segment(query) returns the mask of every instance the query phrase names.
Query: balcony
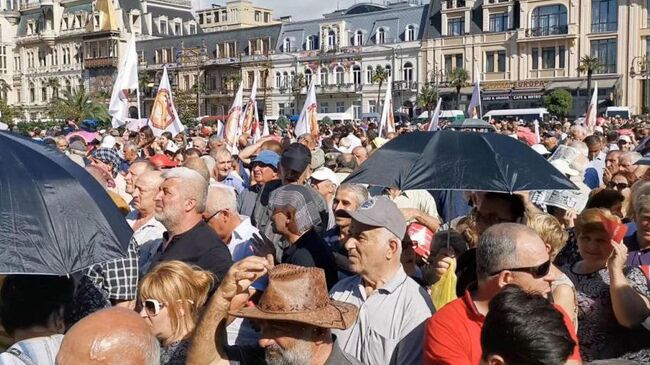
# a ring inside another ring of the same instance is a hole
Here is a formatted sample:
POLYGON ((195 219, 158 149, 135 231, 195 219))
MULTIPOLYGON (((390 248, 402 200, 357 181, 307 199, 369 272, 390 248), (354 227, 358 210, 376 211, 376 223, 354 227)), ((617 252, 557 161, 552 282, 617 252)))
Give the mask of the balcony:
POLYGON ((455 10, 466 9, 470 6, 468 6, 468 1, 466 0, 445 0, 443 1, 442 2, 442 9, 443 11, 448 10, 455 10))
POLYGON ((565 68, 554 68, 550 69, 544 69, 530 70, 530 78, 533 79, 554 78, 563 77, 568 77, 567 72, 565 68))
POLYGON ((578 34, 578 28, 576 24, 569 24, 571 25, 566 25, 532 28, 522 29, 517 31, 517 35, 518 41, 537 41, 545 39, 553 40, 557 39, 576 38, 578 34))
POLYGON ((359 93, 363 90, 363 85, 350 83, 343 84, 339 84, 317 85, 316 93, 319 94, 346 93, 359 93))
POLYGON ((394 81, 393 84, 393 90, 396 91, 417 91, 418 89, 418 84, 417 82, 409 81, 394 81))
POLYGON ((84 60, 84 65, 86 69, 100 68, 111 67, 118 67, 118 57, 102 57, 100 58, 89 58, 84 60))
POLYGON ((512 0, 485 0, 483 6, 483 8, 488 9, 500 8, 505 7, 512 5, 514 5, 514 1, 512 0))

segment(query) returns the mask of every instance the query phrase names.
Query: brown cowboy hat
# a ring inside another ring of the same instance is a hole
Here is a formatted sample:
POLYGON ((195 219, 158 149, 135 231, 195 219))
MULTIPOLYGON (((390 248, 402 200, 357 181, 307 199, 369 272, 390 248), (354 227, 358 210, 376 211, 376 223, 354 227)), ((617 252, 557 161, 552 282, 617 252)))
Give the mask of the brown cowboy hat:
POLYGON ((269 271, 269 283, 257 306, 242 308, 236 311, 230 311, 231 315, 244 318, 266 320, 277 320, 297 322, 324 328, 347 329, 355 322, 358 312, 358 308, 351 304, 329 299, 324 271, 318 268, 310 268, 286 264, 280 264, 269 271))

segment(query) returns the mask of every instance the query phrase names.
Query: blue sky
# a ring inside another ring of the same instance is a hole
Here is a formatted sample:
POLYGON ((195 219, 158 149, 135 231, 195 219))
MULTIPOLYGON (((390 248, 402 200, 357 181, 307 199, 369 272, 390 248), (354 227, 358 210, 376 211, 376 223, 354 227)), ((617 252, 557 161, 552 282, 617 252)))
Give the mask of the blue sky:
MULTIPOLYGON (((346 8, 363 0, 252 0, 257 5, 272 8, 276 17, 288 15, 292 15, 294 20, 312 19, 321 17, 323 13, 327 13, 336 10, 338 5, 341 8, 346 8)), ((210 1, 212 0, 200 0, 202 9, 213 3, 225 5, 226 0, 210 1)), ((373 0, 372 2, 383 4, 384 0, 373 0)), ((371 2, 370 0, 366 0, 362 2, 371 2)))

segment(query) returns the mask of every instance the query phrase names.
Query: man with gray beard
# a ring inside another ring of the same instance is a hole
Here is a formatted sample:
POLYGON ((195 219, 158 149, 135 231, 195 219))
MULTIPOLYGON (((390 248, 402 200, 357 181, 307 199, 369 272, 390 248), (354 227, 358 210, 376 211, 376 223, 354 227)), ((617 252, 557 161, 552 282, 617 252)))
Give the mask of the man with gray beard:
POLYGON ((186 361, 187 365, 254 364, 285 365, 360 365, 361 363, 341 350, 330 330, 349 328, 357 318, 358 308, 354 305, 329 299, 323 269, 283 264, 273 267, 273 259, 269 254, 266 258, 251 256, 234 264, 212 298, 195 330, 192 343, 186 361), (255 319, 262 329, 258 346, 224 346, 225 338, 224 326, 228 323, 228 315, 237 317, 255 319), (268 273, 268 286, 255 306, 245 306, 251 295, 250 284, 268 273))
POLYGON ((151 268, 161 261, 179 260, 191 265, 196 265, 215 274, 217 281, 222 280, 232 264, 231 254, 225 244, 205 222, 202 215, 205 209, 208 186, 208 182, 196 171, 185 167, 179 167, 167 171, 161 176, 164 180, 155 198, 155 218, 164 225, 167 231, 163 236, 163 240, 160 248, 152 260, 151 268))

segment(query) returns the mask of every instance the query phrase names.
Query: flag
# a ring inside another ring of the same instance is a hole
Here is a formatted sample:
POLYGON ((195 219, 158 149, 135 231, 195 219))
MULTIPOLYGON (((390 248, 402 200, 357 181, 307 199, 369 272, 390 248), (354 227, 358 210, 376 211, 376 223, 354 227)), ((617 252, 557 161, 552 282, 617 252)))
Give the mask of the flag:
POLYGON ((242 113, 243 95, 243 83, 240 82, 239 87, 232 105, 229 110, 227 119, 223 128, 222 137, 232 153, 237 150, 238 139, 240 130, 239 126, 240 118, 242 113))
POLYGON ((380 123, 380 127, 379 132, 380 136, 385 138, 387 133, 395 132, 395 124, 393 111, 392 94, 392 74, 388 79, 386 92, 383 107, 380 123))
POLYGON ((438 98, 437 104, 435 109, 432 114, 430 124, 429 122, 429 127, 428 131, 437 131, 439 128, 439 121, 440 111, 442 99, 438 98))
POLYGON ((475 69, 476 75, 476 82, 473 90, 472 95, 467 111, 470 118, 481 118, 481 107, 480 84, 480 73, 475 69))
POLYGON ((262 133, 262 137, 270 135, 269 125, 268 124, 268 120, 266 116, 264 118, 264 124, 262 133))
POLYGON ((158 90, 153 105, 149 119, 149 125, 156 136, 160 136, 163 132, 168 131, 174 136, 184 130, 184 127, 181 122, 173 102, 173 98, 167 71, 165 66, 158 90))
POLYGON ((295 128, 295 135, 298 137, 309 132, 318 142, 320 133, 318 124, 317 113, 317 102, 315 88, 315 83, 316 77, 312 77, 307 93, 307 96, 298 121, 295 128))
POLYGON ((126 124, 126 119, 130 116, 128 115, 129 105, 128 96, 131 90, 138 90, 138 76, 137 72, 138 58, 135 43, 135 35, 132 33, 127 45, 127 52, 123 62, 119 70, 112 92, 108 110, 109 114, 112 118, 112 124, 113 128, 117 128, 126 124))
POLYGON ((247 134, 253 138, 253 142, 256 142, 260 137, 257 103, 256 101, 257 81, 257 76, 255 75, 253 83, 249 100, 246 105, 244 112, 241 116, 241 120, 240 124, 241 128, 241 133, 247 134))
POLYGON ((597 103, 598 85, 596 80, 593 92, 590 103, 587 109, 584 122, 585 127, 592 131, 596 125, 597 113, 597 103))

